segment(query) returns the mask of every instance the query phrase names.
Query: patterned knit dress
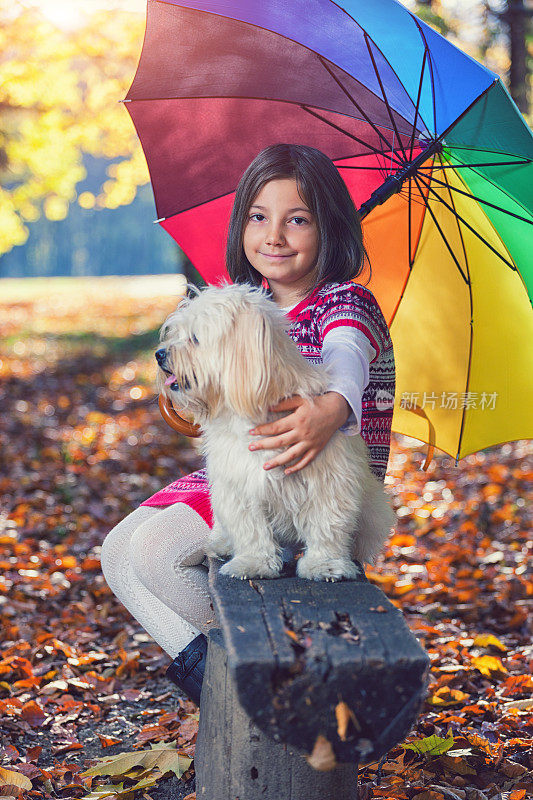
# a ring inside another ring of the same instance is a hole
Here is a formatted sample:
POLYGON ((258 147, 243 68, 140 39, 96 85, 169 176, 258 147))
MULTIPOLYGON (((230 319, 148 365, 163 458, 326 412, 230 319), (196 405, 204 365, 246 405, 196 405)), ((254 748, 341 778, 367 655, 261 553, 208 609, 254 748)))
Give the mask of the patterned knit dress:
MULTIPOLYGON (((341 283, 327 283, 323 281, 316 286, 308 296, 286 314, 292 323, 288 332, 304 357, 314 364, 322 363, 321 353, 324 337, 332 329, 341 326, 353 326, 365 334, 377 354, 369 366, 369 381, 362 398, 361 436, 368 446, 372 471, 379 479, 384 480, 388 463, 395 388, 395 365, 393 347, 388 327, 381 310, 371 291, 353 281, 341 283)), ((214 524, 206 471, 204 467, 197 471, 178 479, 162 489, 141 504, 149 506, 164 506, 180 502, 189 505, 199 513, 210 527, 214 524)))

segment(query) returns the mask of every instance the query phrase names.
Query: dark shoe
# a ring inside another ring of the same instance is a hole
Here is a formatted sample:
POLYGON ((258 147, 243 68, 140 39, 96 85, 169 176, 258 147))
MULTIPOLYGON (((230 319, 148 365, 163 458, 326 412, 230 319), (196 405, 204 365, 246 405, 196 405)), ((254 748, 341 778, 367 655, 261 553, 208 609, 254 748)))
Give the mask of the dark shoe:
POLYGON ((169 666, 166 672, 166 677, 182 689, 195 704, 199 706, 201 690, 205 669, 207 650, 207 637, 203 634, 199 634, 182 650, 169 666))

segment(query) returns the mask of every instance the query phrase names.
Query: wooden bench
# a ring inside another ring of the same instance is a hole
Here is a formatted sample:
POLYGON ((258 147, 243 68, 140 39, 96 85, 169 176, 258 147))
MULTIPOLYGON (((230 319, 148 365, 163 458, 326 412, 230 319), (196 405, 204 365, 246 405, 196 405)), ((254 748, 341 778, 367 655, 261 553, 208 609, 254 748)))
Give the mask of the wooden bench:
POLYGON ((206 671, 202 688, 199 728, 195 757, 196 800, 325 800, 350 800, 357 797, 357 765, 378 759, 408 734, 418 715, 425 693, 430 659, 407 626, 400 611, 362 573, 361 580, 332 583, 302 580, 295 576, 294 552, 284 549, 284 570, 280 579, 243 581, 218 574, 222 561, 209 559, 209 582, 219 626, 210 631, 206 671))

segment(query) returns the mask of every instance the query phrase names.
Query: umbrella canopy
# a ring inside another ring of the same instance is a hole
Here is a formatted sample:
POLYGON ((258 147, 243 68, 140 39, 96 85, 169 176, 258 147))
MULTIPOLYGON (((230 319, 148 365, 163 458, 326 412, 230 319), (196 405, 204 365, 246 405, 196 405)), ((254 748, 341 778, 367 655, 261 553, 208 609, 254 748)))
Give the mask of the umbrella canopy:
POLYGON ((529 256, 533 218, 533 136, 499 78, 452 45, 394 0, 190 0, 183 2, 148 0, 146 36, 138 68, 126 100, 148 162, 160 224, 174 237, 209 284, 223 277, 225 240, 236 185, 244 169, 263 147, 280 141, 317 146, 335 162, 360 210, 373 273, 368 286, 381 306, 392 334, 398 375, 392 429, 434 445, 457 459, 490 445, 533 436, 533 315, 527 287, 531 290, 533 268, 529 256))

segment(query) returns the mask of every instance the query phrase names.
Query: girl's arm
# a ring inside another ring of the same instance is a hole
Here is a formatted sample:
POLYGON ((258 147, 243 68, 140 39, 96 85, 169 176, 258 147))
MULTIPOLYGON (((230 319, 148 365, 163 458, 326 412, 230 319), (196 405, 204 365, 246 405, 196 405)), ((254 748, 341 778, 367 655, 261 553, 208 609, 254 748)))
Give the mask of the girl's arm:
POLYGON ((344 397, 350 407, 350 414, 347 420, 339 429, 347 435, 355 435, 361 431, 362 403, 363 394, 369 382, 369 365, 378 354, 363 332, 353 326, 339 326, 329 331, 324 338, 322 350, 322 361, 327 368, 331 378, 329 388, 344 397))
POLYGON ((251 443, 250 449, 271 449, 286 446, 286 450, 263 465, 265 469, 288 464, 292 461, 297 461, 285 470, 285 474, 298 471, 311 462, 325 446, 333 434, 339 429, 349 435, 357 434, 360 429, 362 395, 368 383, 369 362, 375 357, 376 352, 362 332, 350 326, 342 326, 334 329, 324 337, 322 357, 330 376, 330 387, 327 393, 315 398, 313 405, 296 394, 273 407, 272 411, 294 411, 274 422, 256 427, 251 433, 271 437, 251 443))

